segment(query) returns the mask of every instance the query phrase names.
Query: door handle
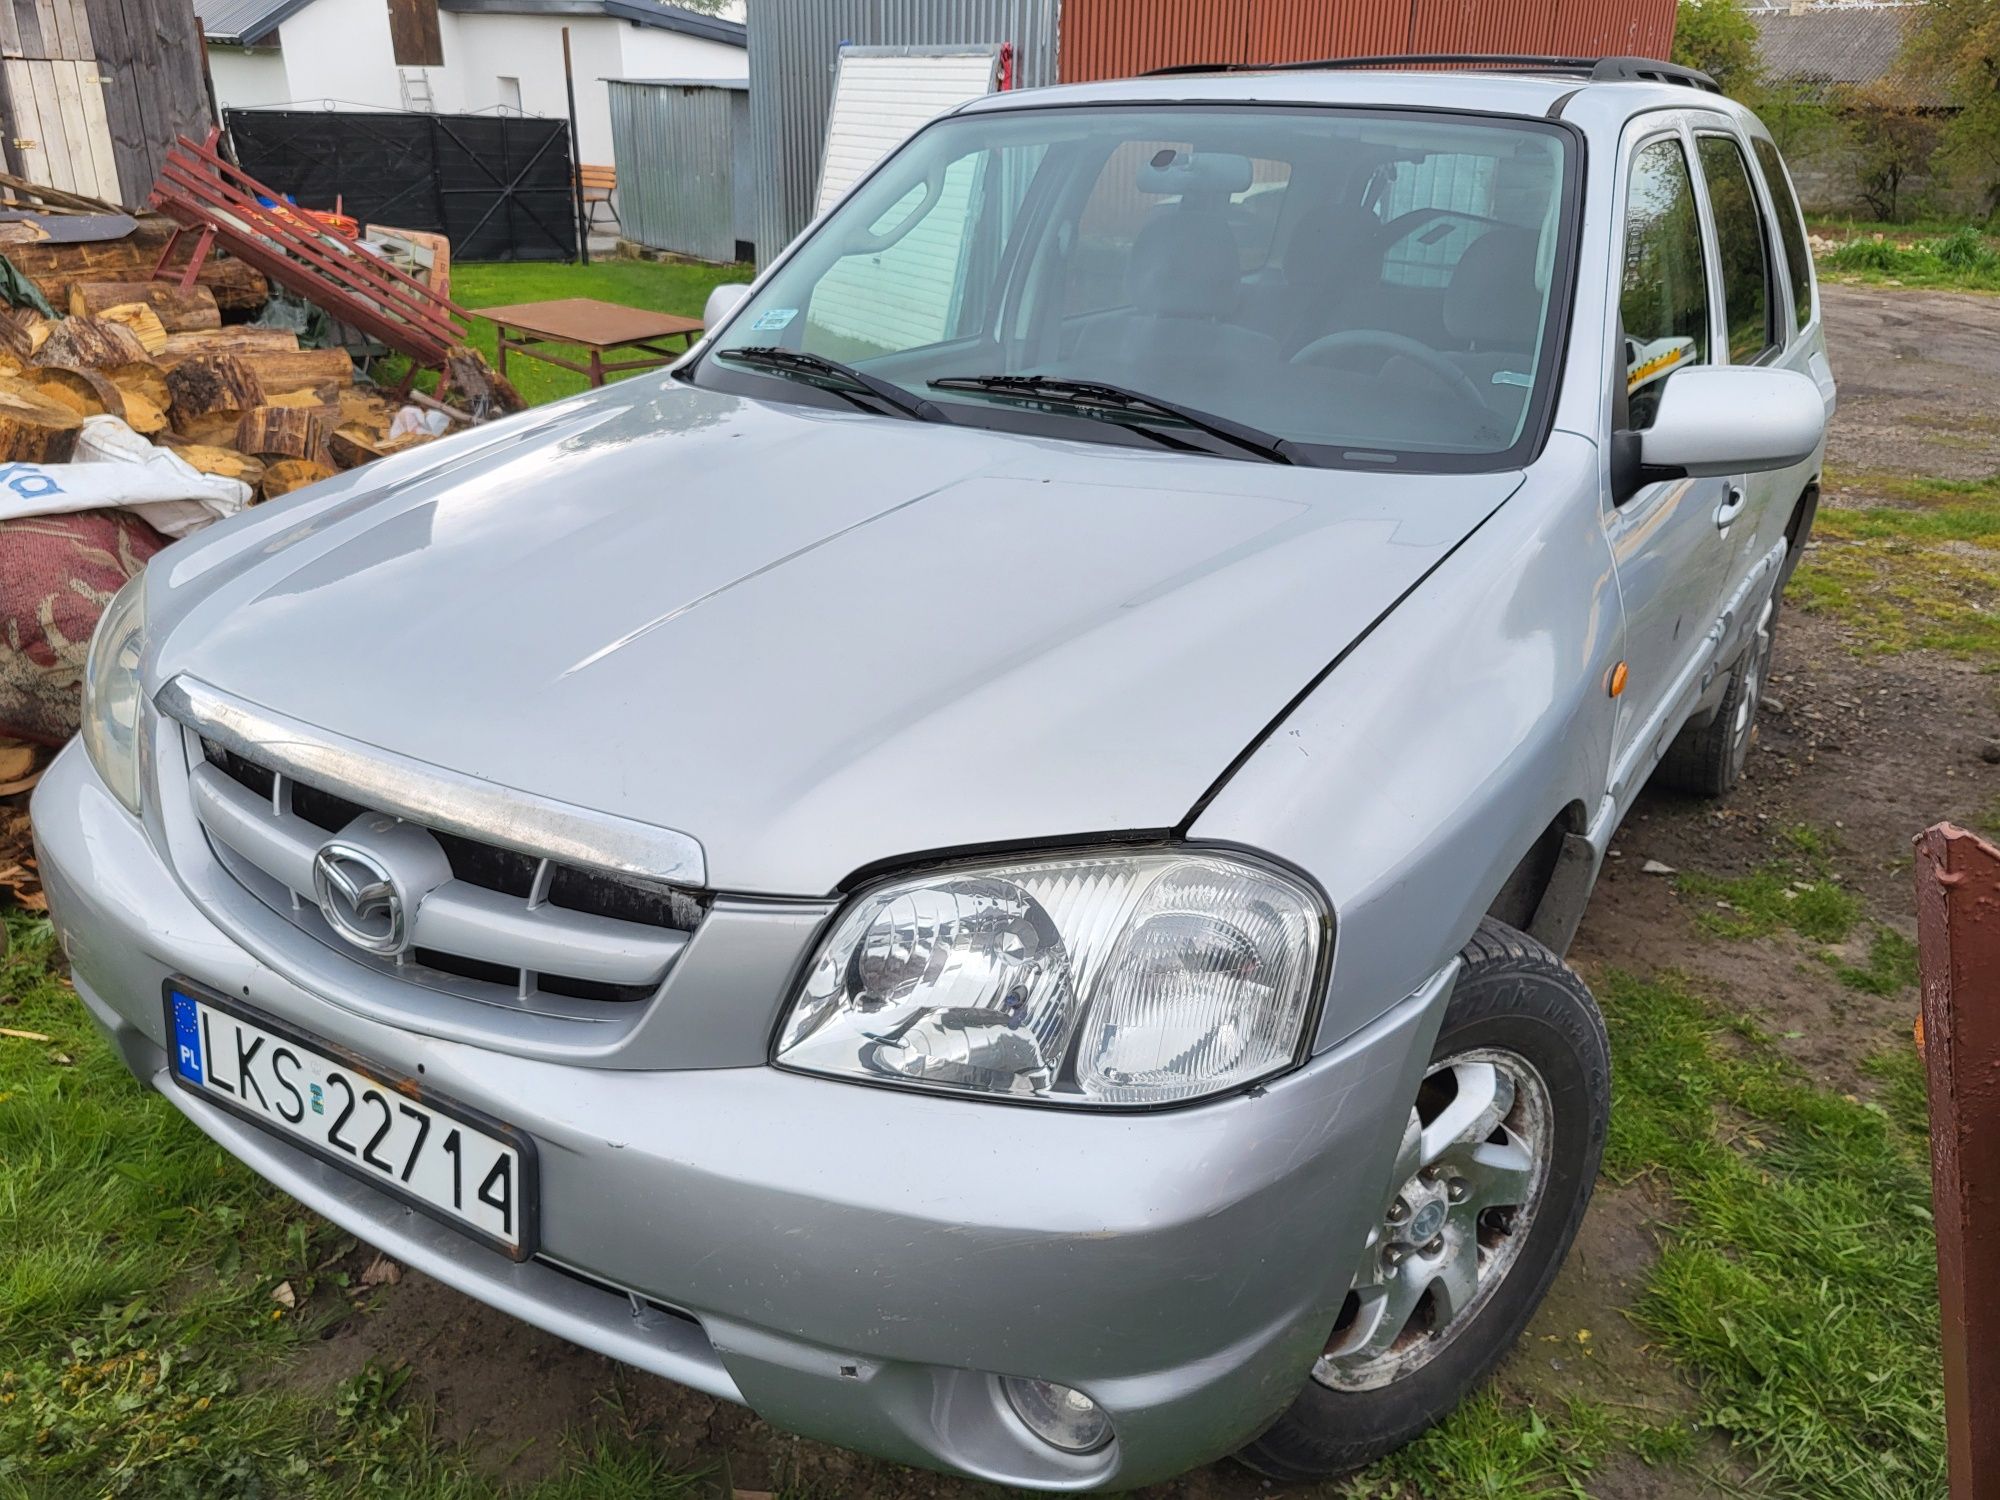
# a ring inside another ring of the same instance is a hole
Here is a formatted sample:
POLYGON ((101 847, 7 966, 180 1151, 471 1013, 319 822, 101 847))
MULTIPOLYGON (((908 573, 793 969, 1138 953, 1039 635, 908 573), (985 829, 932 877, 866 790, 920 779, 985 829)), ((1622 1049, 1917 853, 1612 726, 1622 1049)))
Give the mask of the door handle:
POLYGON ((1742 512, 1747 502, 1745 489, 1741 485, 1732 484, 1729 488, 1727 498, 1714 514, 1715 524, 1719 530, 1726 530, 1742 512))

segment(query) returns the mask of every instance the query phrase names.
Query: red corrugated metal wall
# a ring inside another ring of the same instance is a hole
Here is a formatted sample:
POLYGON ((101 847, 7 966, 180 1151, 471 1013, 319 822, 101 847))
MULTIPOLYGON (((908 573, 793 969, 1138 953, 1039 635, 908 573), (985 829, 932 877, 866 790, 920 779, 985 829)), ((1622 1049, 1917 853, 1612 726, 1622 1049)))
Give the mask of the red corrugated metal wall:
POLYGON ((1482 52, 1534 54, 1668 56, 1672 40, 1675 0, 1317 0, 1061 0, 1059 72, 1065 82, 1129 76, 1156 68, 1202 62, 1257 63, 1393 53, 1482 52))

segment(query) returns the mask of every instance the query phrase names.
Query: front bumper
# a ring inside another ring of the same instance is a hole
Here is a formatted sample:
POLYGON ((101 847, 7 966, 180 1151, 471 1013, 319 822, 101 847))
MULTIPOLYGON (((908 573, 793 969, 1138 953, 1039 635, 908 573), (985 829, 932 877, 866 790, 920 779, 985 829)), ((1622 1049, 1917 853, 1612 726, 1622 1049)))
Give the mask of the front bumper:
POLYGON ((466 1293, 581 1345, 753 1409, 774 1424, 845 1447, 1024 1487, 1076 1490, 1147 1483, 1232 1451, 1288 1405, 1320 1350, 1373 1217, 1455 971, 1449 969, 1373 1025, 1296 1072, 1248 1094, 1181 1110, 1124 1116, 991 1104, 818 1080, 760 1066, 627 1071, 514 1055, 404 1029, 340 1006, 260 962, 207 918, 73 745, 46 774, 33 805, 42 876, 83 1003, 128 1064, 235 1157, 345 1229, 466 1293), (541 1157, 540 1257, 518 1265, 173 1086, 166 1076, 161 984, 178 974, 255 1006, 533 1135, 541 1157), (1067 1456, 1038 1441, 1009 1412, 995 1375, 1049 1378, 1085 1391, 1110 1413, 1117 1437, 1098 1454, 1067 1456))

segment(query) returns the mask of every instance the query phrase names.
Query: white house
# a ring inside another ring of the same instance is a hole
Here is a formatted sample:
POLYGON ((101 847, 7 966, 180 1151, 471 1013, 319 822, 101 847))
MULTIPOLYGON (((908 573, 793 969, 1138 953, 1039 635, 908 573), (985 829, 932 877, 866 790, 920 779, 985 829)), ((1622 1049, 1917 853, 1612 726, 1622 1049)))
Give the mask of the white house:
POLYGON ((560 31, 569 27, 576 94, 578 158, 588 164, 613 162, 606 78, 741 78, 748 72, 744 23, 649 0, 194 0, 207 41, 218 104, 224 109, 263 106, 374 108, 455 113, 494 111, 562 118, 567 112, 560 31))

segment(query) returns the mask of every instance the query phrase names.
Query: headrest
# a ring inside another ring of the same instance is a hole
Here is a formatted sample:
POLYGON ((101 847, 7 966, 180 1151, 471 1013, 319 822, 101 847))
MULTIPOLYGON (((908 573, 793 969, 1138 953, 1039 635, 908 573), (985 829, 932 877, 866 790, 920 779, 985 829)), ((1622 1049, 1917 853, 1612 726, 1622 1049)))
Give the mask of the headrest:
POLYGON ((1254 175, 1250 158, 1240 155, 1221 153, 1193 153, 1164 147, 1140 167, 1137 179, 1137 189, 1145 194, 1195 196, 1215 198, 1246 192, 1253 183, 1254 175))
POLYGON ((1285 248, 1282 263, 1286 281, 1294 285, 1323 286, 1334 282, 1355 280, 1356 261, 1370 252, 1379 223, 1370 213, 1355 205, 1323 203, 1305 211, 1291 229, 1285 248))
POLYGON ((1220 318, 1234 310, 1241 290, 1239 251, 1226 220, 1216 211, 1170 207, 1156 213, 1145 226, 1134 245, 1128 269, 1128 289, 1132 302, 1142 312, 1161 317, 1220 318))
POLYGON ((1528 348, 1534 344, 1541 319, 1543 296, 1534 281, 1539 239, 1532 231, 1512 227, 1492 229, 1471 243, 1459 260, 1445 294, 1442 317, 1452 337, 1489 347, 1528 348))

